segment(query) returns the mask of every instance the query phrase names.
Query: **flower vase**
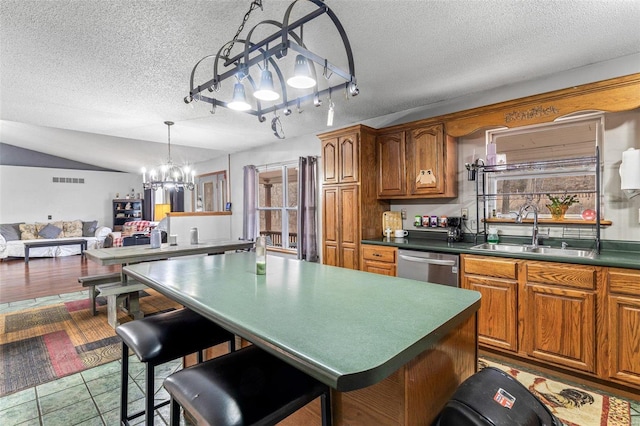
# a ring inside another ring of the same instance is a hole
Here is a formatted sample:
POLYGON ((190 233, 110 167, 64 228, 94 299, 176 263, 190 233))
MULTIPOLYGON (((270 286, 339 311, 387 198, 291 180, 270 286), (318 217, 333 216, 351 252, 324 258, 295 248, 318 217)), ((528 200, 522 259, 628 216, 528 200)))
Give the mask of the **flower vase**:
POLYGON ((545 206, 550 210, 550 212, 553 220, 555 220, 559 221, 564 220, 564 217, 569 206, 564 204, 557 205, 553 205, 550 204, 545 206))

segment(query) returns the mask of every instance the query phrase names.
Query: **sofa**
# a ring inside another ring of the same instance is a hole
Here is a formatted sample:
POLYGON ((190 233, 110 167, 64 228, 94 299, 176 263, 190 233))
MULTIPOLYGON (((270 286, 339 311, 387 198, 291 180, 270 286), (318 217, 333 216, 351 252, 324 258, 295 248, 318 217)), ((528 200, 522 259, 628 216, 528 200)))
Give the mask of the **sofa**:
POLYGON ((114 231, 109 233, 104 243, 104 247, 119 247, 125 245, 127 245, 125 239, 126 238, 143 235, 148 237, 150 233, 160 222, 152 221, 140 220, 138 221, 133 221, 124 223, 121 231, 114 231))
MULTIPOLYGON (((48 240, 55 241, 59 239, 83 239, 87 241, 87 249, 100 248, 106 238, 111 232, 110 228, 98 225, 97 221, 90 221, 75 220, 71 221, 60 221, 41 223, 20 223, 0 224, 0 259, 19 257, 25 258, 25 242, 32 241, 44 242, 48 240)), ((56 257, 80 254, 81 250, 80 245, 69 245, 57 246, 53 245, 49 247, 35 247, 30 249, 29 257, 56 257)))

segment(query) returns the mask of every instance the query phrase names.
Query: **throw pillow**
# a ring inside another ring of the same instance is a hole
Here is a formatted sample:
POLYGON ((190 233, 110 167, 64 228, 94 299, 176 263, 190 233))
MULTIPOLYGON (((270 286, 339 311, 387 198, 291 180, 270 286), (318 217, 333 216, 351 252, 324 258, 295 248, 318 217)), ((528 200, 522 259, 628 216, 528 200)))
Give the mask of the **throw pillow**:
POLYGON ((5 241, 11 241, 20 240, 20 226, 19 228, 20 223, 15 223, 11 224, 0 224, 0 234, 4 237, 5 241))
MULTIPOLYGON (((37 222, 35 223, 36 229, 36 234, 37 238, 45 238, 40 235, 40 233, 46 226, 50 224, 62 230, 63 228, 63 222, 61 221, 56 221, 52 222, 42 223, 37 222)), ((54 238, 58 238, 63 237, 63 235, 62 233, 56 237, 54 238)))
POLYGON ((63 227, 64 237, 83 237, 83 225, 81 220, 74 220, 76 221, 63 222, 63 227))
POLYGON ((97 221, 92 221, 84 222, 83 220, 83 228, 82 226, 83 233, 82 237, 94 237, 97 227, 97 221))
POLYGON ((62 231, 62 229, 50 223, 49 222, 38 234, 40 237, 47 239, 54 239, 58 237, 62 231))
POLYGON ((19 230, 20 228, 21 235, 20 239, 23 240, 31 240, 38 239, 38 237, 35 224, 26 224, 24 223, 19 225, 19 230))

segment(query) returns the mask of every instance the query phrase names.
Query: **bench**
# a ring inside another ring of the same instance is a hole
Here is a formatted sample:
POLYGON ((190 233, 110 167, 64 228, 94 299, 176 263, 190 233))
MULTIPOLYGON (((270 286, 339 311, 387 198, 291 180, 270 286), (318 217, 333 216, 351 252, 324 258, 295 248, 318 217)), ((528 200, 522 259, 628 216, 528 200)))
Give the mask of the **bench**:
POLYGON ((115 283, 96 285, 99 295, 107 297, 108 323, 115 329, 119 324, 117 316, 120 307, 135 319, 141 319, 145 315, 140 311, 139 298, 139 291, 148 289, 146 285, 136 282, 130 281, 126 284, 119 282, 115 283))
POLYGON ((80 245, 81 249, 81 256, 87 248, 87 241, 84 239, 60 239, 58 240, 36 241, 26 241, 23 243, 25 248, 25 263, 29 263, 29 254, 30 248, 41 247, 50 247, 68 245, 80 245))
POLYGON ((97 313, 96 308, 96 301, 97 293, 95 289, 96 285, 110 284, 114 284, 121 283, 121 272, 115 272, 115 273, 96 275, 87 276, 83 276, 78 278, 78 282, 84 287, 88 287, 89 295, 89 302, 91 306, 91 312, 94 317, 97 313))

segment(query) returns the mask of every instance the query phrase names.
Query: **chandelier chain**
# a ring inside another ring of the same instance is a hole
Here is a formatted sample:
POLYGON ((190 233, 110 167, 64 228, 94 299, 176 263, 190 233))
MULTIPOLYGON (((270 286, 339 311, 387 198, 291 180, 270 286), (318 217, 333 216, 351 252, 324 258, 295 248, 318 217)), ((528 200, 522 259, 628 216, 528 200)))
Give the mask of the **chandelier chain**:
POLYGON ((246 13, 231 43, 224 49, 223 54, 224 59, 228 59, 232 48, 243 30, 245 25, 249 18, 253 10, 259 7, 263 11, 262 0, 253 0, 248 11, 246 13))

